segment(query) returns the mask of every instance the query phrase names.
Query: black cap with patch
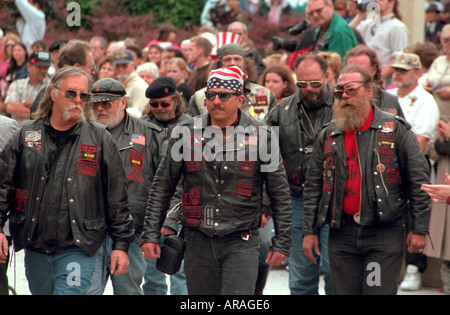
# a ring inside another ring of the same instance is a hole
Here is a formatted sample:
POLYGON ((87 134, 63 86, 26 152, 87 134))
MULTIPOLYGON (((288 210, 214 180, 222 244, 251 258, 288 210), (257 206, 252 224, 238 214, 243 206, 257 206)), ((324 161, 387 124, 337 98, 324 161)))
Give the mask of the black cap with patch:
POLYGON ((170 77, 159 77, 150 84, 146 91, 146 97, 151 99, 158 98, 162 98, 173 95, 177 90, 176 84, 174 80, 170 77))
POLYGON ((126 91, 122 83, 118 81, 111 78, 105 78, 99 80, 94 83, 91 91, 92 95, 92 102, 97 102, 113 100, 122 97, 126 95, 126 91))

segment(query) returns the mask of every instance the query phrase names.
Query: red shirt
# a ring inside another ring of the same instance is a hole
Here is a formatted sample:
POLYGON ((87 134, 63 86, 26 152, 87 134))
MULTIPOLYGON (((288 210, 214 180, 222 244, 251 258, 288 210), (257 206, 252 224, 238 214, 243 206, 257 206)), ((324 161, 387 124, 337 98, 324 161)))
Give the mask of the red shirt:
MULTIPOLYGON (((346 131, 344 135, 344 139, 346 155, 346 163, 347 177, 343 202, 343 211, 348 214, 353 215, 360 211, 361 172, 359 160, 359 156, 356 139, 356 129, 351 131, 346 131)), ((372 123, 374 112, 373 108, 371 108, 370 112, 363 126, 359 130, 367 130, 372 123)))

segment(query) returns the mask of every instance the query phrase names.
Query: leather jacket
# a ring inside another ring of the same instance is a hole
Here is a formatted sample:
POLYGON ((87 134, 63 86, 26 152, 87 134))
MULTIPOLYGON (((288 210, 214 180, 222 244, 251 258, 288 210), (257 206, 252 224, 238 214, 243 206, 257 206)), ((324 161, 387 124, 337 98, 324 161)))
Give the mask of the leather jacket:
MULTIPOLYGON (((134 230, 128 202, 124 168, 115 142, 103 126, 89 122, 79 122, 61 144, 57 148, 48 131, 49 118, 39 120, 26 122, 14 135, 1 154, 0 163, 0 227, 4 227, 8 214, 10 231, 17 251, 26 248, 34 250, 34 244, 39 243, 44 231, 60 235, 55 231, 60 223, 68 226, 69 231, 64 231, 70 238, 69 243, 82 249, 90 256, 94 255, 102 244, 108 231, 113 239, 113 249, 128 251, 129 245, 134 239, 134 230), (46 210, 52 204, 67 219, 57 224, 47 224, 48 231, 38 230, 36 225, 43 224, 40 218, 45 222, 58 222, 58 214, 46 210), (52 159, 45 153, 58 151, 52 159), (41 215, 47 211, 46 217, 41 215), (55 191, 59 192, 57 197, 55 191)), ((55 243, 67 242, 67 239, 55 239, 55 243)))
MULTIPOLYGON (((412 218, 412 232, 419 234, 428 234, 431 200, 427 193, 420 189, 421 185, 429 182, 429 175, 430 169, 410 126, 403 118, 382 111, 374 106, 374 115, 372 123, 368 130, 356 131, 356 140, 361 169, 361 187, 360 224, 364 226, 387 223, 404 218, 409 208, 412 218)), ((303 235, 315 234, 316 229, 328 222, 331 228, 339 229, 341 225, 343 201, 347 175, 346 166, 346 157, 344 141, 344 132, 338 128, 334 120, 321 131, 316 140, 311 158, 304 190, 304 218, 303 235)))
POLYGON ((133 218, 133 223, 136 233, 140 233, 142 230, 148 194, 149 189, 160 160, 159 151, 160 144, 158 140, 158 134, 163 130, 156 125, 134 117, 126 113, 124 117, 124 127, 116 141, 117 146, 120 153, 125 170, 128 186, 128 196, 131 214, 133 218))
POLYGON ((333 93, 332 87, 328 85, 328 91, 325 103, 321 106, 314 110, 315 114, 314 126, 309 116, 308 112, 303 104, 300 100, 298 92, 282 100, 276 108, 269 114, 268 125, 279 127, 279 138, 281 154, 283 158, 290 187, 291 195, 297 196, 302 192, 315 137, 325 124, 331 121, 332 117, 333 93))
POLYGON ((272 240, 272 249, 288 255, 291 241, 291 218, 292 212, 287 180, 280 156, 276 137, 272 137, 268 126, 249 117, 239 110, 240 117, 239 122, 232 136, 222 148, 215 146, 214 134, 208 135, 205 129, 209 124, 209 113, 191 119, 180 124, 180 129, 184 134, 170 140, 169 147, 161 162, 150 190, 143 232, 141 238, 141 243, 152 242, 159 242, 160 236, 159 231, 169 207, 169 202, 179 180, 183 175, 183 208, 181 214, 181 223, 190 228, 199 230, 210 237, 227 235, 234 232, 242 232, 259 228, 262 212, 263 193, 262 188, 264 184, 270 200, 276 233, 272 240), (261 156, 264 147, 274 148, 274 152, 270 151, 271 160, 261 156), (183 158, 177 157, 182 140, 189 142, 182 148, 183 158), (257 156, 251 155, 257 151, 257 156))

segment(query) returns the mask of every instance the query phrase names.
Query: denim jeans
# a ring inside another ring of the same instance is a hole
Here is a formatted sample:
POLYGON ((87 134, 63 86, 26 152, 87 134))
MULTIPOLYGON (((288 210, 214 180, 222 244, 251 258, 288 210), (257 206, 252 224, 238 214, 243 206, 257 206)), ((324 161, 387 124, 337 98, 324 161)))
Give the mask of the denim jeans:
MULTIPOLYGON (((144 295, 167 295, 168 291, 167 277, 166 274, 160 271, 156 267, 156 259, 147 259, 147 263, 145 272, 144 277, 144 283, 142 287, 143 289, 144 295)), ((169 277, 170 281, 170 295, 187 295, 186 279, 184 273, 184 262, 183 260, 180 270, 174 274, 169 277)))
POLYGON ((354 222, 352 216, 344 216, 343 224, 339 230, 330 229, 329 244, 329 253, 334 292, 336 294, 352 295, 371 294, 377 295, 384 294, 397 294, 399 276, 406 247, 406 238, 403 218, 391 223, 368 226, 362 226, 354 222))
POLYGON ((259 250, 258 237, 258 230, 256 229, 252 232, 252 236, 247 240, 243 240, 239 233, 234 233, 221 237, 210 237, 199 231, 192 229, 186 228, 185 233, 186 244, 187 246, 185 254, 185 271, 188 290, 188 295, 253 295, 258 271, 259 250))
POLYGON ((333 294, 332 284, 328 256, 328 242, 329 226, 325 225, 318 231, 318 235, 321 256, 317 259, 318 263, 314 264, 305 256, 303 248, 303 240, 302 233, 304 209, 303 206, 303 194, 296 197, 294 196, 291 197, 293 213, 292 220, 292 243, 290 253, 288 260, 289 272, 289 287, 292 295, 319 295, 320 270, 324 273, 325 289, 325 293, 329 295, 333 294))
POLYGON ((109 277, 112 284, 114 295, 142 295, 143 293, 141 286, 146 266, 146 260, 142 253, 138 241, 140 235, 136 235, 134 242, 130 246, 128 252, 128 256, 130 264, 126 273, 120 276, 110 275, 110 269, 109 271, 111 253, 112 251, 112 239, 108 234, 100 250, 97 258, 95 271, 92 280, 91 288, 87 291, 89 295, 102 295, 104 291, 109 277))
POLYGON ((86 294, 91 285, 91 281, 95 266, 98 253, 92 256, 88 256, 81 248, 74 248, 59 254, 45 254, 34 252, 29 250, 25 250, 25 272, 29 285, 30 292, 34 295, 82 295, 86 294))

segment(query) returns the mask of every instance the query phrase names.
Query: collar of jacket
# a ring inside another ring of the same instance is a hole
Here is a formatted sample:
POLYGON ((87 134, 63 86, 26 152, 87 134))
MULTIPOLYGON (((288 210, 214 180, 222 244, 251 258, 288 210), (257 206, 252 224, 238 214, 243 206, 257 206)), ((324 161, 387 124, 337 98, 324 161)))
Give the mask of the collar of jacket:
MULTIPOLYGON (((407 129, 409 129, 410 125, 403 119, 399 116, 386 112, 383 111, 376 106, 372 105, 374 109, 374 116, 371 124, 369 128, 370 129, 378 130, 382 130, 385 128, 385 124, 383 124, 387 121, 390 121, 399 120, 407 124, 407 129)), ((344 134, 344 131, 335 125, 335 120, 333 120, 334 127, 330 135, 336 137, 344 134)))

